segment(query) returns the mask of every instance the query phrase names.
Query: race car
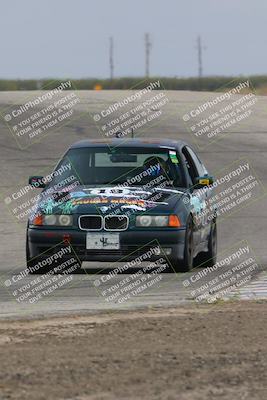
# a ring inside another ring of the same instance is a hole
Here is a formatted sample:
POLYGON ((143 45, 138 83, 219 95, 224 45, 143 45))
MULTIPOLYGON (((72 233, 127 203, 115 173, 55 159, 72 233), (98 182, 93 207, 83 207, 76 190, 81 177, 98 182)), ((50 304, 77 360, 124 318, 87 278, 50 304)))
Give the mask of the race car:
MULTIPOLYGON (((212 201, 213 193, 213 179, 191 146, 182 141, 151 139, 133 139, 115 138, 107 140, 86 140, 77 142, 70 147, 51 174, 44 176, 33 176, 29 178, 29 186, 42 189, 28 221, 26 250, 27 266, 30 272, 34 271, 33 266, 45 258, 50 257, 49 268, 54 268, 57 260, 51 257, 59 243, 70 247, 78 259, 79 267, 84 261, 113 262, 130 260, 151 248, 155 249, 150 253, 150 260, 162 257, 167 261, 171 271, 186 272, 193 268, 196 256, 203 266, 215 265, 217 248, 216 210, 212 201)), ((63 257, 70 258, 67 252, 63 257)), ((42 273, 42 267, 37 272, 42 273)))

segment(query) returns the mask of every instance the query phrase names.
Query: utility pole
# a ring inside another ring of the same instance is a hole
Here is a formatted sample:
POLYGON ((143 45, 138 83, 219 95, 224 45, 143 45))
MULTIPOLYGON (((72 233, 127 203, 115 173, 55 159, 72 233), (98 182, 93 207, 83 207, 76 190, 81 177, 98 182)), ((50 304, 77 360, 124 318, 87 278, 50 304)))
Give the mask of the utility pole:
POLYGON ((202 57, 202 49, 203 51, 201 38, 200 34, 197 39, 197 43, 198 59, 198 73, 199 79, 201 79, 203 75, 202 57))
POLYGON ((109 40, 109 56, 110 72, 110 80, 112 81, 114 77, 114 46, 113 37, 110 37, 109 40))
POLYGON ((152 45, 152 42, 151 44, 149 33, 146 33, 145 36, 145 74, 147 78, 149 77, 150 73, 150 53, 152 45))

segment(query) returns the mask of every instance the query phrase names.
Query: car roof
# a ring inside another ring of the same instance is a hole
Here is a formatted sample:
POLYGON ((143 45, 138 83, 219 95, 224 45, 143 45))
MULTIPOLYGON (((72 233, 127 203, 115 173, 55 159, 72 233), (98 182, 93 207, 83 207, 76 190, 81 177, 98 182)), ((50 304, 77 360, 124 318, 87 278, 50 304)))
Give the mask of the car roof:
POLYGON ((163 147, 179 149, 187 144, 180 140, 165 139, 163 140, 159 138, 152 138, 148 139, 142 138, 135 138, 131 139, 125 138, 113 138, 111 139, 88 139, 79 141, 75 143, 70 147, 71 149, 75 148, 94 147, 118 146, 123 147, 130 147, 155 148, 161 148, 163 147))

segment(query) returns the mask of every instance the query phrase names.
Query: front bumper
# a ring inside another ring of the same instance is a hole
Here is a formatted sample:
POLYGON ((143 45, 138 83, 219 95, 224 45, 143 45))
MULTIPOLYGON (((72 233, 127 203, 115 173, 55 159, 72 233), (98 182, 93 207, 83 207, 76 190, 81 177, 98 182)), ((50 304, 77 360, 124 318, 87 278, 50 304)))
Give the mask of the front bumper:
MULTIPOLYGON (((123 231, 119 233, 120 237, 120 250, 86 250, 86 236, 87 232, 79 230, 56 230, 28 228, 28 241, 30 258, 38 256, 45 252, 45 256, 52 254, 55 246, 63 242, 64 238, 69 237, 71 246, 74 254, 78 257, 80 261, 125 261, 132 260, 137 257, 146 252, 150 249, 158 246, 162 252, 160 256, 164 256, 167 252, 163 249, 170 249, 171 253, 167 257, 170 262, 178 259, 182 260, 184 255, 185 229, 161 230, 148 231, 140 230, 123 231)), ((149 260, 154 260, 158 259, 160 255, 152 255, 149 260)))

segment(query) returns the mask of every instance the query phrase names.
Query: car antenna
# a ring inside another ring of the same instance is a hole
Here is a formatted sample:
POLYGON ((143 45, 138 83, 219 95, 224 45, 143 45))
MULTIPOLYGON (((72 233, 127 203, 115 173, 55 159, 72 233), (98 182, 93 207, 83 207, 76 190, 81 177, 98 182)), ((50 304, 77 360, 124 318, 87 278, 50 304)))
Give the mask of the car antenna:
MULTIPOLYGON (((115 132, 115 137, 118 138, 122 137, 123 135, 124 134, 120 131, 116 131, 118 132, 115 132)), ((134 138, 134 130, 135 129, 131 128, 131 138, 134 138)))

